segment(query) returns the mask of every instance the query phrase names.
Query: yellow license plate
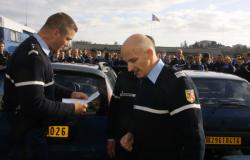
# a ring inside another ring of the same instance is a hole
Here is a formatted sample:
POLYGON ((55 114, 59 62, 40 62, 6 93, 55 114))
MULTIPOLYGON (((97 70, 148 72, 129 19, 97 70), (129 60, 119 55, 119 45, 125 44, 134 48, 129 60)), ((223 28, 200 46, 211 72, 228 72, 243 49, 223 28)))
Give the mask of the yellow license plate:
POLYGON ((48 126, 48 132, 47 137, 62 137, 67 138, 68 136, 69 130, 69 126, 48 126))
POLYGON ((241 145, 242 143, 242 138, 240 137, 220 137, 206 136, 206 144, 210 144, 223 145, 241 145))

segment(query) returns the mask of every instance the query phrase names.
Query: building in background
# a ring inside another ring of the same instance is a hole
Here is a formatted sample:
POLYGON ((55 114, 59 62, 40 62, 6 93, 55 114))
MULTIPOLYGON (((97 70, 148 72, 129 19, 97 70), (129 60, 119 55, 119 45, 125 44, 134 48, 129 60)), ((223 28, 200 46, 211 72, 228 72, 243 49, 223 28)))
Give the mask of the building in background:
POLYGON ((35 32, 35 30, 29 27, 13 21, 3 16, 0 16, 0 40, 3 40, 5 44, 5 48, 7 52, 12 53, 13 53, 16 47, 23 41, 28 37, 35 32))

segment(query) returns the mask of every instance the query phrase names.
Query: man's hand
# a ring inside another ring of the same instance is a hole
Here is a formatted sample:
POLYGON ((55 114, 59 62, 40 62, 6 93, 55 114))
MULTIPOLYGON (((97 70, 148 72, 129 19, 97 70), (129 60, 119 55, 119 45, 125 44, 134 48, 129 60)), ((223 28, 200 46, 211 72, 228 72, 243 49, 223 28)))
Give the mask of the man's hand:
POLYGON ((78 100, 75 104, 75 114, 77 115, 81 115, 85 113, 88 106, 86 105, 88 104, 81 104, 78 100))
POLYGON ((116 146, 114 139, 113 141, 109 141, 108 139, 107 144, 107 153, 108 155, 111 159, 115 157, 115 144, 116 146))
POLYGON ((134 138, 133 134, 129 132, 127 133, 121 138, 120 143, 123 148, 128 151, 131 152, 133 148, 134 138))
POLYGON ((71 98, 82 99, 88 99, 88 97, 85 93, 81 92, 72 92, 71 94, 71 98))

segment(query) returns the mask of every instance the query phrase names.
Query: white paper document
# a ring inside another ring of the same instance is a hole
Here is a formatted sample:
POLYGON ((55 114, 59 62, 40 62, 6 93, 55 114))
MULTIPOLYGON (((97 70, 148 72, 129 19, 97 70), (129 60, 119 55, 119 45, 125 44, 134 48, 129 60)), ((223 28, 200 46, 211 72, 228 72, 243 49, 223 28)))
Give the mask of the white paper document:
POLYGON ((63 98, 62 101, 64 103, 75 103, 76 101, 80 101, 81 104, 86 104, 92 101, 97 98, 100 94, 98 91, 94 93, 87 98, 89 99, 79 99, 67 98, 63 98))

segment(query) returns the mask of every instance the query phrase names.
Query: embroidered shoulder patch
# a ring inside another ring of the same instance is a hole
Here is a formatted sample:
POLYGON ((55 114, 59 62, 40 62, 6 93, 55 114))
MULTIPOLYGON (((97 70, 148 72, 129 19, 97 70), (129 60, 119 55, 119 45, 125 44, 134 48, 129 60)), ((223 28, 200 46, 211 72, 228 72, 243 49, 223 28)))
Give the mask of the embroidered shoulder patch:
POLYGON ((185 92, 186 100, 191 103, 194 103, 196 99, 195 94, 193 89, 188 89, 190 90, 185 90, 185 92))

